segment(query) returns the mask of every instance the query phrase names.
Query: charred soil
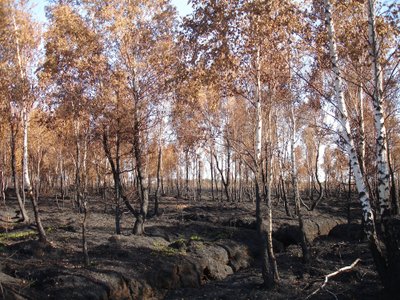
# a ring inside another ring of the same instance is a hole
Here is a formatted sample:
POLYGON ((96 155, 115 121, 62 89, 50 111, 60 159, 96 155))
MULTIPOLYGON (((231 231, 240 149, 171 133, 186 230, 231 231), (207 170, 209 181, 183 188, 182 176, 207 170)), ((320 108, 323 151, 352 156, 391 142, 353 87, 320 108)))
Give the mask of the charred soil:
POLYGON ((305 225, 312 256, 311 262, 306 265, 302 263, 296 218, 286 217, 282 204, 274 204, 274 243, 281 279, 279 285, 271 291, 263 290, 259 263, 260 254, 255 226, 255 211, 253 203, 197 202, 171 197, 163 197, 160 202, 161 215, 146 220, 146 234, 142 236, 131 235, 134 219, 128 212, 123 215, 121 235, 114 235, 114 214, 111 208, 104 208, 96 197, 90 198, 87 237, 91 265, 84 267, 83 262, 81 232, 82 215, 77 212, 68 201, 57 206, 53 197, 40 199, 40 212, 50 243, 43 245, 37 241, 34 226, 12 222, 17 204, 10 198, 1 214, 0 257, 1 261, 0 280, 1 285, 0 296, 6 299, 305 299, 321 286, 326 275, 351 264, 358 258, 362 260, 353 270, 331 278, 325 287, 309 299, 377 299, 385 297, 373 266, 373 262, 356 216, 360 215, 355 206, 353 224, 347 224, 344 202, 333 199, 324 202, 313 212, 304 211, 305 225))

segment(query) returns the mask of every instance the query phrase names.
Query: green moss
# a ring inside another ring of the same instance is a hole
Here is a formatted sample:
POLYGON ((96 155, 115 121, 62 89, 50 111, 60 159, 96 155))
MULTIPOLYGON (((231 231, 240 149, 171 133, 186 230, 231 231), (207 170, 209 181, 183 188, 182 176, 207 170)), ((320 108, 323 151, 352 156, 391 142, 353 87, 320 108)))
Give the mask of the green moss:
POLYGON ((200 241, 204 240, 200 237, 196 235, 194 235, 190 237, 190 240, 193 241, 200 241))
MULTIPOLYGON (((156 242, 152 244, 154 245, 152 254, 157 255, 165 255, 172 256, 179 255, 184 255, 185 253, 183 250, 177 249, 161 243, 156 242)), ((180 241, 180 240, 181 239, 177 240, 180 241)))
POLYGON ((38 235, 37 234, 37 232, 33 230, 28 230, 24 231, 21 231, 5 233, 0 233, 0 243, 1 241, 10 240, 18 240, 27 238, 38 235))

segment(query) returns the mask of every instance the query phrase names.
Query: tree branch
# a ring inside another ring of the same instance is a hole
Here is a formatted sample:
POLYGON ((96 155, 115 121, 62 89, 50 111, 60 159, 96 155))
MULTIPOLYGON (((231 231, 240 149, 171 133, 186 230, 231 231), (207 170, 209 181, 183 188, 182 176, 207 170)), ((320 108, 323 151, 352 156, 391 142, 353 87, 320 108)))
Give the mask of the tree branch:
POLYGON ((358 258, 349 266, 344 267, 336 271, 325 276, 325 278, 323 284, 316 290, 311 294, 304 299, 309 299, 320 291, 325 289, 325 287, 327 284, 330 278, 331 278, 343 273, 350 272, 361 260, 362 259, 358 258))

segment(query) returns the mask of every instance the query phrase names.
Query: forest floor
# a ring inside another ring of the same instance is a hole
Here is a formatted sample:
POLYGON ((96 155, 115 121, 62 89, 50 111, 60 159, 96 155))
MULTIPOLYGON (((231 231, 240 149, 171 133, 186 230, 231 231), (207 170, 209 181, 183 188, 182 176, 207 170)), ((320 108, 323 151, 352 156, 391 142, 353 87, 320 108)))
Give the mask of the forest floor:
MULTIPOLYGON (((51 244, 43 245, 37 241, 32 227, 10 223, 17 209, 15 201, 10 199, 0 211, 0 298, 11 299, 262 299, 305 299, 321 286, 326 275, 351 264, 357 259, 361 259, 354 269, 330 279, 325 287, 309 299, 385 299, 366 243, 355 218, 354 224, 346 225, 345 201, 326 200, 313 212, 303 211, 312 254, 311 263, 304 265, 301 258, 301 249, 297 244, 298 232, 296 219, 285 215, 282 203, 273 206, 274 222, 274 244, 281 280, 279 285, 270 292, 261 288, 260 254, 255 226, 255 211, 253 203, 239 203, 235 204, 207 201, 197 202, 169 197, 162 197, 160 205, 162 215, 146 220, 146 233, 143 237, 131 235, 134 220, 128 212, 123 215, 121 235, 114 235, 114 215, 111 207, 106 208, 94 196, 89 202, 87 237, 90 260, 90 265, 86 267, 82 264, 81 215, 74 210, 69 200, 57 207, 54 198, 40 199, 40 213, 51 244)), ((354 203, 354 215, 359 217, 358 204, 354 203)))

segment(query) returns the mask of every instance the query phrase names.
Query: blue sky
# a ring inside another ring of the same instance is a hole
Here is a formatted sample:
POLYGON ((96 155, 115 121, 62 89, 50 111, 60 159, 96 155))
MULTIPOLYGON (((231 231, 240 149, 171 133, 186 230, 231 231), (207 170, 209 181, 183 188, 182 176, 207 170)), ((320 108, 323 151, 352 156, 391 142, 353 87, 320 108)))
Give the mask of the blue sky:
MULTIPOLYGON (((44 7, 47 5, 48 1, 46 0, 31 0, 30 2, 34 5, 33 12, 34 16, 38 21, 45 22, 45 12, 44 7)), ((191 12, 191 7, 188 3, 187 4, 188 0, 172 0, 171 2, 177 7, 178 11, 181 16, 185 16, 191 12)))

